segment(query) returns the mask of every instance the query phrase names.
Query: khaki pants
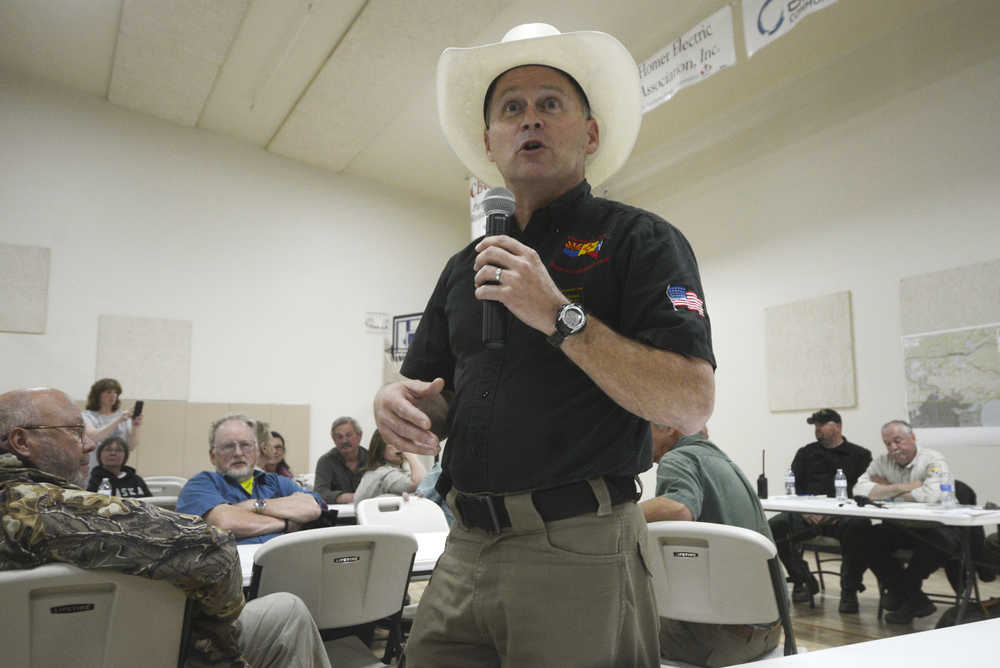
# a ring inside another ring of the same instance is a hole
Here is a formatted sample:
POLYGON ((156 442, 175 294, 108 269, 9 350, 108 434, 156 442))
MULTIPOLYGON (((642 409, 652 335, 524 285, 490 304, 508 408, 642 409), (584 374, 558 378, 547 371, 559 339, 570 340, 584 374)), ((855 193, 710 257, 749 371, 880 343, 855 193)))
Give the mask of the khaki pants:
POLYGON ((781 623, 777 621, 770 625, 724 625, 696 623, 660 618, 660 639, 661 653, 664 658, 714 668, 748 662, 777 647, 781 634, 781 623))
MULTIPOLYGON (((659 665, 658 621, 649 572, 645 565, 646 525, 640 510, 632 501, 612 507, 603 480, 591 484, 600 503, 599 511, 545 524, 527 493, 504 498, 512 526, 497 535, 464 526, 459 520, 453 525, 445 550, 422 597, 406 651, 408 668, 489 667, 638 667, 659 665)), ((454 490, 448 499, 454 510, 454 490)))
POLYGON ((330 664, 323 642, 309 610, 299 598, 289 593, 275 593, 247 602, 237 621, 240 647, 244 657, 252 668, 329 668, 330 664))

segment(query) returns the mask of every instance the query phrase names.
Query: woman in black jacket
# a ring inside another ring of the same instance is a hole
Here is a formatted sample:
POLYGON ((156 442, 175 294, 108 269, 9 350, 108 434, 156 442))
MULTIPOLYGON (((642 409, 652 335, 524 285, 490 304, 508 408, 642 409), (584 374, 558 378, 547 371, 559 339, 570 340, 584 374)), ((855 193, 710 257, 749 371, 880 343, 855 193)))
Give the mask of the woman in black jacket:
POLYGON ((121 437, 113 436, 104 440, 97 448, 97 458, 98 464, 91 472, 87 490, 96 493, 104 477, 110 481, 112 496, 127 497, 148 497, 152 495, 145 482, 136 472, 134 468, 124 465, 128 458, 129 450, 127 443, 121 437))

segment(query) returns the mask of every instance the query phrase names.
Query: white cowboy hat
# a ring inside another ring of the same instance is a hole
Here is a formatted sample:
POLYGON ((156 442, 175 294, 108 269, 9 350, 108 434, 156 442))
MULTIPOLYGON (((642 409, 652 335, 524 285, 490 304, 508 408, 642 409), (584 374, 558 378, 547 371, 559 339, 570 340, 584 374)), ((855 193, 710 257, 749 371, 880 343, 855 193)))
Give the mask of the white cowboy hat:
POLYGON ((597 120, 600 133, 600 147, 588 158, 585 170, 588 182, 595 187, 615 173, 629 157, 638 135, 642 117, 638 68, 630 53, 617 39, 607 33, 592 31, 561 33, 553 26, 541 23, 520 25, 510 30, 500 42, 476 47, 446 49, 439 59, 437 71, 437 99, 440 124, 447 140, 463 164, 479 179, 491 186, 503 185, 504 181, 494 163, 487 159, 483 137, 484 130, 483 105, 488 87, 497 76, 514 67, 532 64, 558 68, 575 79, 587 96, 593 117, 597 120))

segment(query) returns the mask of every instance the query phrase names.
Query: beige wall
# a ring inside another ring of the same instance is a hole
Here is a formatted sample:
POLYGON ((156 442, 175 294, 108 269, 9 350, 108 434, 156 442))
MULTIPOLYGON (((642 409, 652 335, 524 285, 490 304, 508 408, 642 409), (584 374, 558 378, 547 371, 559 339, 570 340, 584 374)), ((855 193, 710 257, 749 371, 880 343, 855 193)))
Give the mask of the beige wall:
MULTIPOLYGON (((3 389, 47 385, 84 397, 95 377, 98 316, 104 314, 189 320, 192 324, 190 388, 187 397, 160 397, 196 403, 310 406, 308 430, 289 438, 290 456, 307 458, 292 468, 306 472, 330 446, 329 425, 338 415, 353 415, 369 435, 374 428, 372 400, 381 380, 386 335, 365 331, 365 312, 410 313, 421 310, 448 256, 467 242, 468 208, 451 211, 375 183, 346 178, 282 158, 205 131, 183 128, 124 110, 97 99, 47 86, 13 80, 0 69, 0 204, 0 242, 52 248, 47 331, 41 335, 0 333, 0 361, 3 389)), ((208 464, 203 451, 185 454, 183 470, 199 470, 208 464)), ((189 426, 201 441, 209 419, 208 413, 189 426)), ((126 383, 123 398, 127 406, 138 397, 126 383)))
MULTIPOLYGON (((310 472, 308 450, 304 445, 309 443, 310 425, 310 407, 305 405, 197 403, 178 401, 146 400, 144 407, 139 446, 130 455, 129 462, 141 476, 168 475, 190 477, 201 471, 212 469, 208 454, 208 433, 211 423, 222 416, 231 413, 242 413, 256 420, 270 423, 272 430, 280 432, 285 438, 287 451, 285 459, 294 474, 310 472)), ((81 407, 86 403, 78 400, 81 407)))

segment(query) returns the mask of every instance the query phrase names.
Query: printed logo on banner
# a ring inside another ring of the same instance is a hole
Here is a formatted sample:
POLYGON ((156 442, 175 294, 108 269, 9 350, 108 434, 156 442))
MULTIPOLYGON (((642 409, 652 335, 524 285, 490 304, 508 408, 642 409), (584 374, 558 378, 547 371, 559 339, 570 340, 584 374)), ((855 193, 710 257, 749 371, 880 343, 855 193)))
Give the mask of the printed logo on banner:
POLYGON ((752 56, 756 51, 789 32, 802 18, 836 3, 838 0, 742 0, 745 42, 748 56, 752 56))
POLYGON ((777 20, 771 28, 765 27, 765 13, 774 0, 764 0, 763 4, 757 15, 757 26, 758 30, 761 35, 773 35, 778 31, 784 22, 785 17, 783 8, 780 2, 777 4, 778 16, 777 20))
POLYGON ((704 302, 692 291, 688 290, 683 286, 672 286, 668 285, 667 291, 667 295, 675 310, 682 308, 698 313, 702 317, 704 317, 704 302))

